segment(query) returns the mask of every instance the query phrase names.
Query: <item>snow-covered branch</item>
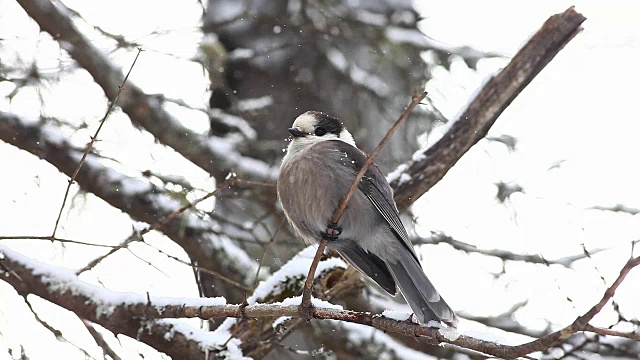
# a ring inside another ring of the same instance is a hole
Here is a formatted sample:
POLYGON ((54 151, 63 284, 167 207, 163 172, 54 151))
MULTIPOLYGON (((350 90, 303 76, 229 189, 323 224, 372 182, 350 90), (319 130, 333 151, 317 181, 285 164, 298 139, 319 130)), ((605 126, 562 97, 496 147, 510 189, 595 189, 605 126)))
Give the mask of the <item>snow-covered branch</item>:
POLYGON ((516 97, 579 31, 586 18, 572 7, 561 14, 557 14, 549 18, 514 57, 508 65, 486 82, 466 108, 454 121, 450 128, 439 141, 432 146, 415 154, 412 160, 400 166, 388 179, 395 191, 395 197, 399 210, 404 210, 439 181, 472 146, 485 136, 498 117, 516 97))
MULTIPOLYGON (((5 247, 0 247, 2 266, 9 271, 6 280, 21 294, 31 293, 71 310, 81 317, 98 323, 117 333, 129 334, 143 326, 172 334, 181 333, 183 345, 192 352, 194 348, 206 349, 213 344, 191 340, 176 326, 171 327, 168 323, 152 321, 159 319, 192 318, 208 319, 223 317, 230 318, 299 317, 299 298, 287 298, 283 301, 269 304, 237 305, 226 304, 224 298, 198 299, 183 299, 157 298, 127 293, 115 293, 81 281, 69 270, 39 263, 18 254, 5 247)), ((370 313, 343 310, 338 306, 316 299, 312 314, 313 319, 336 320, 369 326, 386 332, 418 337, 424 337, 438 343, 446 343, 507 359, 512 359, 548 349, 578 332, 594 330, 588 324, 612 297, 631 269, 640 264, 640 256, 630 260, 622 269, 618 277, 596 305, 568 326, 542 338, 517 346, 503 345, 459 334, 451 329, 434 328, 370 313)), ((165 351, 167 340, 155 331, 141 337, 143 342, 153 335, 156 342, 165 339, 161 351, 165 351)), ((264 283, 263 290, 270 289, 272 284, 264 283)), ((226 330, 224 324, 217 332, 226 330)))
MULTIPOLYGON (((147 297, 141 294, 117 293, 79 280, 73 272, 68 269, 42 264, 12 251, 0 244, 0 262, 4 269, 8 270, 8 276, 4 276, 3 280, 9 283, 21 295, 33 294, 73 312, 81 318, 101 325, 115 334, 123 334, 143 342, 175 358, 203 359, 204 348, 214 350, 216 344, 223 344, 226 338, 222 339, 210 333, 169 321, 154 321, 152 317, 144 315, 148 304, 167 305, 191 304, 197 306, 222 304, 226 301, 222 298, 202 299, 178 299, 147 297)), ((230 343, 225 351, 237 349, 236 343, 230 343)))
POLYGON ((635 215, 640 214, 640 209, 634 208, 621 204, 617 204, 613 206, 594 206, 590 208, 592 209, 602 211, 616 212, 620 213, 624 213, 632 215, 635 215))
MULTIPOLYGON (((134 123, 138 124, 164 144, 170 147, 221 181, 232 170, 243 178, 273 182, 276 176, 276 169, 260 160, 242 155, 238 150, 238 137, 210 137, 195 133, 182 125, 170 114, 166 111, 160 98, 148 95, 129 81, 120 99, 118 104, 134 123)), ((19 0, 20 5, 27 11, 28 15, 36 21, 42 30, 48 32, 72 58, 91 75, 104 92, 108 99, 113 100, 124 77, 122 71, 76 27, 69 12, 62 6, 58 6, 50 1, 32 0, 19 0)))
MULTIPOLYGON (((168 191, 149 182, 142 178, 133 178, 118 172, 104 165, 94 156, 90 155, 77 175, 76 180, 82 189, 95 195, 139 221, 154 224, 180 208, 181 204, 172 197, 168 191)), ((199 266, 223 274, 237 282, 246 284, 253 280, 257 265, 246 253, 231 241, 228 235, 223 233, 219 223, 209 219, 205 219, 192 212, 187 211, 158 229, 181 246, 199 266)), ((31 153, 50 163, 60 171, 71 176, 82 156, 82 151, 71 145, 59 128, 38 121, 28 120, 12 114, 0 112, 0 139, 31 153)), ((240 301, 243 292, 220 279, 214 277, 209 280, 219 293, 232 301, 240 301)))

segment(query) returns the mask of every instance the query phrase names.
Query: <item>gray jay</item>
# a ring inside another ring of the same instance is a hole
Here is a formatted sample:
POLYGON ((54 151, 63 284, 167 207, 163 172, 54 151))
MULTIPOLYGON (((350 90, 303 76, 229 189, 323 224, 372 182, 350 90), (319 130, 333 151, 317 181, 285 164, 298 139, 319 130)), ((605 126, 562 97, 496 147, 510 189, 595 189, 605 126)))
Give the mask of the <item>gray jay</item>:
POLYGON ((457 316, 441 297, 424 273, 398 213, 392 190, 384 176, 375 164, 369 167, 359 184, 339 222, 331 225, 331 219, 366 159, 366 154, 356 147, 352 136, 337 118, 320 112, 309 111, 297 117, 289 131, 293 138, 283 159, 277 185, 277 192, 286 216, 292 226, 308 244, 315 244, 323 238, 328 239, 328 247, 337 252, 356 269, 371 278, 388 293, 396 295, 396 284, 421 324, 425 324, 432 320, 445 323, 455 327, 458 321, 457 316), (334 229, 332 236, 327 233, 327 227, 334 229))

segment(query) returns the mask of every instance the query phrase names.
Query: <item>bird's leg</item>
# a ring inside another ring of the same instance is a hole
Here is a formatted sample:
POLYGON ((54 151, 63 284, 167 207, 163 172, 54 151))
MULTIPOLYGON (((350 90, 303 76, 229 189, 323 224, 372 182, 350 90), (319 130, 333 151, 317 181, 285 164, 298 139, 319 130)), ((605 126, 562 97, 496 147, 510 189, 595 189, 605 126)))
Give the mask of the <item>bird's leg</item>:
POLYGON ((333 222, 334 221, 329 220, 327 224, 327 230, 324 234, 323 232, 322 238, 327 240, 329 241, 333 241, 337 240, 339 236, 342 232, 342 229, 338 224, 333 222))

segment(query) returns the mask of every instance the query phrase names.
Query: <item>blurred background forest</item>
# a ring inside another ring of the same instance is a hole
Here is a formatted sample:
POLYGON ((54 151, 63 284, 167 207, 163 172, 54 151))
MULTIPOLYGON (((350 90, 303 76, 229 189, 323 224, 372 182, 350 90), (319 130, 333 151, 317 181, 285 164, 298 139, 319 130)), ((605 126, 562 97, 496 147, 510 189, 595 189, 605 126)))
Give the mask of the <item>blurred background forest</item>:
MULTIPOLYGON (((276 201, 274 185, 292 119, 306 110, 324 111, 342 119, 364 151, 371 151, 408 103, 414 90, 428 90, 428 101, 414 111, 376 161, 389 174, 440 138, 483 82, 501 68, 546 18, 573 5, 566 1, 493 1, 325 0, 94 1, 0 0, 0 205, 0 250, 71 270, 81 281, 114 291, 173 298, 224 297, 228 303, 279 301, 298 294, 306 269, 277 274, 293 256, 311 261, 312 254, 289 228, 276 201), (142 49, 127 84, 76 179, 55 227, 68 181, 137 54, 142 49), (159 220, 218 188, 218 193, 158 227, 159 220), (60 241, 17 237, 49 236, 53 232, 60 241), (257 294, 253 291, 259 280, 266 280, 257 294)), ((586 1, 575 5, 588 19, 583 30, 516 99, 490 130, 433 189, 413 203, 403 215, 427 274, 460 317, 462 334, 509 344, 519 344, 565 326, 596 303, 630 257, 640 229, 640 176, 637 170, 638 121, 635 108, 640 42, 640 4, 630 1, 586 1)), ((206 343, 211 357, 292 358, 474 358, 478 355, 450 346, 434 346, 409 338, 385 334, 372 328, 330 321, 286 322, 282 328, 272 327, 273 319, 254 321, 149 321, 143 330, 131 322, 108 328, 89 320, 79 308, 57 306, 25 289, 0 281, 0 358, 20 359, 147 358, 191 358, 206 343), (177 333, 186 334, 179 346, 167 340, 177 333)), ((580 333, 536 358, 638 358, 640 346, 634 339, 580 333)), ((622 332, 638 332, 640 271, 632 272, 592 324, 622 332)), ((375 285, 356 276, 354 287, 327 300, 350 309, 380 312, 385 309, 410 312, 402 298, 389 298, 375 285)), ((344 264, 325 265, 324 287, 344 274, 344 264)))

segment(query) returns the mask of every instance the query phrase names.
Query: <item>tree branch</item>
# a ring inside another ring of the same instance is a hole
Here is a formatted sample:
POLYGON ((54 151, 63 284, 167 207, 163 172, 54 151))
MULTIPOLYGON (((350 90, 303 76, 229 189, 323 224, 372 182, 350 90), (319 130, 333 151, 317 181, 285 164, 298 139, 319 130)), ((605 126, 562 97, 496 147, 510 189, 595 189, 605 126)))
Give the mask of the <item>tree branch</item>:
POLYGON ((556 344, 561 342, 577 332, 585 330, 589 322, 595 315, 601 311, 604 306, 613 296, 618 287, 622 282, 631 269, 640 264, 640 256, 629 260, 625 266, 621 270, 619 275, 611 286, 605 292, 601 300, 586 313, 576 319, 573 323, 566 327, 534 341, 514 347, 509 351, 509 358, 513 358, 537 351, 541 351, 547 349, 556 344))
MULTIPOLYGON (((217 194, 222 189, 230 185, 230 183, 225 181, 219 187, 193 202, 190 202, 176 210, 163 217, 151 225, 140 231, 133 234, 119 246, 115 247, 107 253, 95 259, 85 266, 76 272, 79 276, 83 272, 90 270, 107 257, 113 254, 118 250, 127 246, 131 242, 135 240, 142 239, 143 236, 152 231, 159 229, 183 213, 187 210, 192 208, 199 203, 217 194)), ((241 287, 244 286, 230 279, 227 279, 229 283, 237 284, 235 285, 241 287)))
POLYGON ((90 334, 94 339, 96 343, 103 351, 103 355, 106 360, 106 355, 110 356, 114 360, 123 360, 115 351, 106 341, 102 335, 95 327, 91 322, 83 318, 82 321, 85 326, 90 334))
POLYGON ((550 17, 541 28, 514 57, 505 68, 487 82, 439 141, 424 151, 416 153, 414 159, 402 165, 394 172, 395 176, 390 182, 395 191, 395 197, 399 210, 404 210, 439 181, 475 143, 484 137, 498 117, 517 96, 555 56, 581 29, 581 24, 587 19, 572 7, 562 13, 550 17))
POLYGON ((53 231, 51 236, 55 238, 58 227, 71 187, 87 157, 93 148, 94 143, 97 141, 98 135, 115 106, 116 103, 135 65, 142 50, 139 48, 137 53, 128 72, 125 76, 117 91, 113 100, 109 105, 105 114, 95 132, 93 136, 91 136, 90 141, 87 145, 83 153, 81 158, 71 176, 66 189, 61 206, 56 219, 53 231))
MULTIPOLYGON (((81 188, 95 195, 138 221, 154 224, 178 210, 180 206, 165 189, 158 187, 147 181, 129 177, 103 165, 90 155, 84 165, 78 173, 76 179, 81 188)), ((221 227, 218 223, 209 219, 204 219, 191 212, 187 212, 164 223, 160 230, 185 250, 192 260, 197 262, 201 267, 223 274, 237 282, 247 284, 252 280, 248 274, 254 274, 257 267, 254 260, 246 256, 240 258, 235 255, 244 253, 233 244, 226 235, 213 231, 221 227)), ((83 153, 66 141, 66 137, 56 128, 44 124, 31 122, 12 114, 0 112, 0 139, 31 153, 50 163, 63 173, 71 177, 83 153)), ((241 300, 242 292, 216 277, 211 277, 209 285, 213 285, 218 293, 235 302, 241 300)))
MULTIPOLYGON (((468 243, 454 239, 447 235, 442 233, 436 233, 428 238, 412 238, 413 245, 428 245, 447 244, 458 250, 468 253, 476 253, 488 256, 496 257, 506 261, 514 261, 548 265, 560 265, 568 268, 576 261, 588 257, 583 253, 550 260, 546 259, 540 255, 534 254, 520 254, 500 249, 481 249, 468 243)), ((604 249, 596 249, 590 252, 591 255, 604 251, 604 249)))
MULTIPOLYGON (((133 122, 140 125, 164 144, 172 148, 221 182, 231 169, 244 178, 255 180, 274 182, 278 170, 259 160, 241 155, 235 147, 237 145, 233 139, 224 137, 208 137, 195 133, 182 125, 163 108, 161 99, 147 95, 138 87, 130 82, 123 94, 120 106, 133 122)), ((83 68, 91 74, 95 81, 103 90, 108 99, 113 101, 124 78, 122 71, 77 28, 64 8, 46 0, 17 0, 29 16, 36 21, 42 30, 48 32, 70 55, 83 68)))
POLYGON ((601 328, 595 327, 589 324, 587 324, 584 328, 585 331, 587 331, 602 335, 622 337, 638 341, 640 341, 640 332, 623 332, 605 328, 601 328))
MULTIPOLYGON (((79 317, 101 325, 115 334, 123 334, 146 344, 177 359, 203 359, 203 353, 200 343, 190 338, 188 333, 182 332, 165 323, 149 321, 149 318, 132 313, 129 308, 120 304, 114 307, 110 307, 109 303, 101 300, 97 295, 101 293, 106 294, 103 300, 116 298, 125 299, 136 295, 125 293, 116 293, 79 281, 73 272, 66 269, 50 265, 44 265, 20 255, 0 245, 0 264, 11 270, 11 275, 1 278, 12 286, 20 295, 33 294, 73 312, 79 317), (172 333, 172 337, 166 336, 172 333)), ((143 295, 138 295, 141 306, 146 303, 143 295)))
MULTIPOLYGON (((68 309, 82 317, 98 323, 117 333, 125 333, 141 326, 140 319, 192 318, 208 319, 223 317, 231 318, 296 317, 300 316, 299 305, 270 304, 240 305, 208 305, 221 301, 214 299, 199 299, 191 301, 197 303, 186 305, 175 300, 173 305, 170 300, 160 298, 141 301, 130 295, 126 297, 101 294, 105 293, 118 294, 82 282, 72 273, 67 270, 37 263, 14 252, 5 247, 0 246, 0 251, 3 255, 2 265, 12 271, 4 279, 20 293, 32 293, 68 309), (109 316, 104 316, 104 310, 108 308, 109 316), (117 324, 123 328, 114 327, 117 324)), ((597 314, 612 297, 631 269, 640 264, 640 256, 629 260, 620 272, 619 276, 604 294, 601 300, 582 316, 578 317, 572 324, 558 331, 531 342, 516 346, 503 345, 454 333, 443 332, 443 329, 433 328, 409 322, 394 320, 380 315, 332 308, 310 308, 312 318, 337 320, 366 325, 386 332, 418 337, 424 337, 440 343, 446 343, 507 359, 514 359, 534 352, 546 350, 580 331, 591 330, 588 326, 589 321, 597 314)), ((161 342, 159 350, 164 351, 168 345, 161 342)))
POLYGON ((604 211, 615 212, 624 213, 632 215, 635 215, 640 214, 640 209, 629 207, 625 205, 621 204, 617 204, 614 206, 594 206, 589 209, 604 211))

